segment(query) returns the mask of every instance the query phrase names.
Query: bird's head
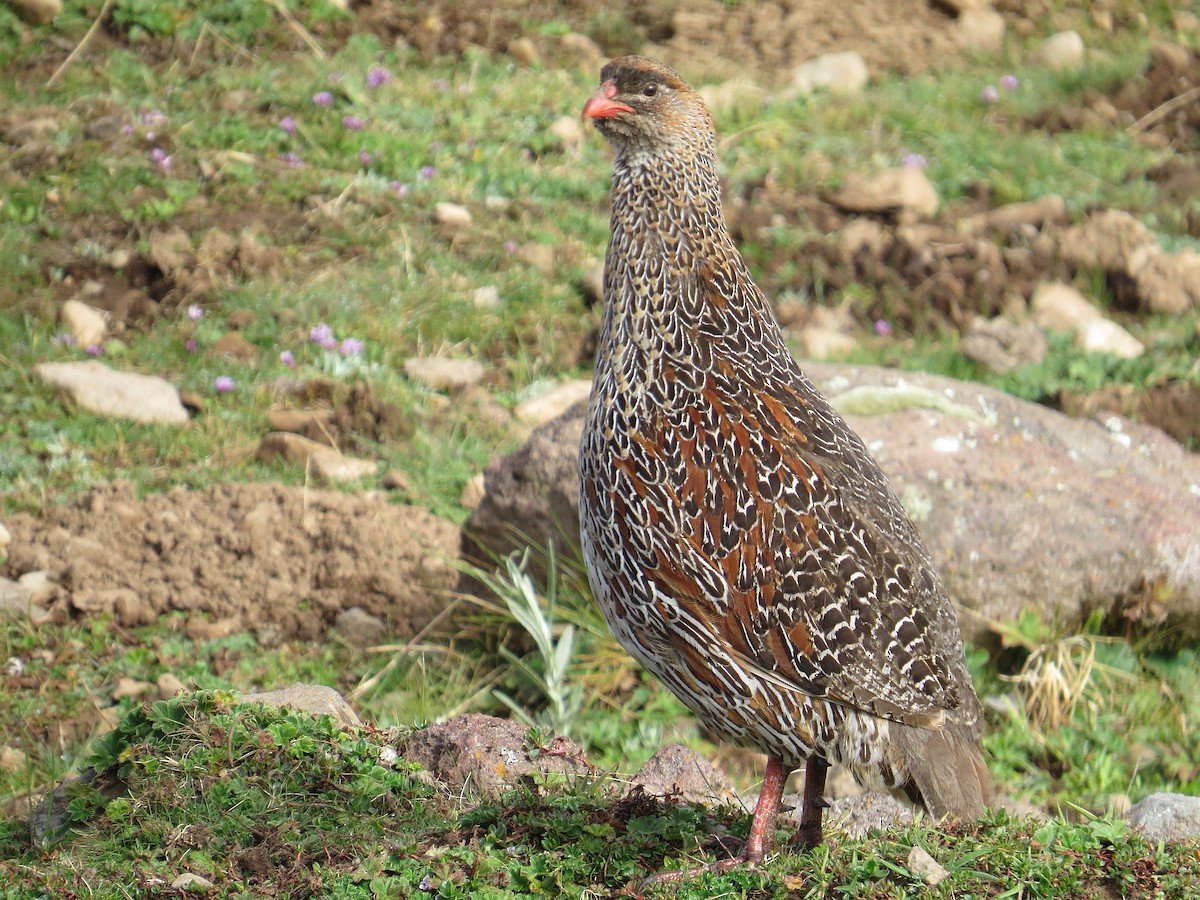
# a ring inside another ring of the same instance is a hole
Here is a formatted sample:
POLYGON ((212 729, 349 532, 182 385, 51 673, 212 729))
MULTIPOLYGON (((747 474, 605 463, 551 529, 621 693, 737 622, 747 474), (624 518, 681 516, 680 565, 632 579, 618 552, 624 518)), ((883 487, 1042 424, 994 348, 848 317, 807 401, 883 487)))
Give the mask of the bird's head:
POLYGON ((582 116, 593 120, 598 130, 618 149, 640 155, 652 155, 686 147, 711 138, 711 119, 701 98, 673 69, 656 60, 639 56, 627 56, 610 61, 601 71, 600 86, 584 105, 582 116))

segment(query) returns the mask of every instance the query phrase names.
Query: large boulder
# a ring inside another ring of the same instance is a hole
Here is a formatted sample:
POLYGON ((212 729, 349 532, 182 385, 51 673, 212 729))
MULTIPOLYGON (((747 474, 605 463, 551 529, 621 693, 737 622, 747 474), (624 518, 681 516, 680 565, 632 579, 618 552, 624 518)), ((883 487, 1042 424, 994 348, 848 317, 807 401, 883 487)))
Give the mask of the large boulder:
MULTIPOLYGON (((1200 459, 1158 430, 1112 415, 1079 420, 983 386, 934 376, 867 367, 809 364, 805 370, 841 411, 870 448, 916 522, 955 601, 961 606, 963 631, 979 639, 997 622, 1011 622, 1025 606, 1066 623, 1081 621, 1097 610, 1148 626, 1160 624, 1180 643, 1200 638, 1200 459)), ((555 538, 559 547, 577 546, 577 448, 584 409, 577 407, 535 431, 523 449, 488 466, 484 499, 467 524, 476 552, 505 553, 555 538)))

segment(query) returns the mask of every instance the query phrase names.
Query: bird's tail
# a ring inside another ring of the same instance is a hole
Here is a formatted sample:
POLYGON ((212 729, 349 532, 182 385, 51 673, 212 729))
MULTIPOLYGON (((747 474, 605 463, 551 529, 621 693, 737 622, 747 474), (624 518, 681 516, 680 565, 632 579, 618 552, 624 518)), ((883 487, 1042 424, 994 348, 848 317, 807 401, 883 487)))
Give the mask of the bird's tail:
POLYGON ((937 820, 949 815, 965 820, 976 820, 992 800, 993 786, 990 774, 985 764, 977 729, 952 722, 935 729, 910 726, 892 722, 890 727, 895 749, 909 777, 900 789, 913 802, 922 804, 937 820))

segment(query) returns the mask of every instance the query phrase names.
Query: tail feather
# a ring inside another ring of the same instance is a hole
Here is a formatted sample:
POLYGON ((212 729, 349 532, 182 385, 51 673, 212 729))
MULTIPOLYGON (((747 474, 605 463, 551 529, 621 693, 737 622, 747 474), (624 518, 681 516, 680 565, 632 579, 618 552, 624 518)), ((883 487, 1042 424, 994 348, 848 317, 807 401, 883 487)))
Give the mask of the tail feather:
POLYGON ((941 729, 927 729, 891 723, 890 729, 899 760, 910 777, 901 789, 912 800, 925 806, 932 816, 938 819, 948 816, 969 820, 977 819, 992 800, 993 786, 990 774, 985 764, 977 729, 947 722, 941 729))

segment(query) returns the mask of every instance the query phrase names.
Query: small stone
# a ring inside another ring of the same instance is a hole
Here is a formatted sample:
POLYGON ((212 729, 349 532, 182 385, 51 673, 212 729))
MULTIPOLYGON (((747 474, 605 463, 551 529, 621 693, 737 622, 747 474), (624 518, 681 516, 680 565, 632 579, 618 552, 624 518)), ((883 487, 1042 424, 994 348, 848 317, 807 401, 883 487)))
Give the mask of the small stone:
POLYGON ((53 21, 62 11, 62 0, 12 0, 13 5, 24 20, 33 25, 44 25, 53 21))
POLYGON ((499 308, 501 304, 501 299, 498 287, 494 285, 490 285, 477 288, 472 293, 472 302, 476 308, 486 310, 499 308))
POLYGON ((45 363, 36 365, 33 370, 36 377, 63 390, 82 408, 100 415, 141 422, 155 422, 171 424, 187 424, 188 415, 174 386, 159 377, 117 371, 95 360, 85 362, 45 363))
POLYGON ((53 599, 58 590, 58 584, 50 578, 49 570, 35 570, 23 574, 17 579, 18 583, 29 592, 31 602, 38 605, 44 605, 53 599))
POLYGON ((930 886, 935 886, 949 876, 949 871, 942 866, 926 851, 918 845, 913 845, 907 860, 907 866, 912 873, 920 877, 930 886))
POLYGON ((822 87, 836 93, 859 93, 869 80, 869 70, 863 57, 855 50, 821 55, 798 66, 793 73, 792 85, 784 96, 808 95, 822 87))
POLYGON ((184 630, 189 639, 194 641, 213 640, 224 638, 243 630, 243 623, 240 617, 235 616, 217 620, 210 620, 200 617, 192 617, 186 622, 184 630))
POLYGON ((353 646, 359 648, 364 648, 377 644, 387 636, 387 626, 383 619, 371 614, 360 607, 355 606, 344 610, 338 614, 335 620, 334 627, 339 636, 353 646))
POLYGON ((532 67, 540 63, 540 55, 534 42, 526 37, 519 37, 508 44, 507 53, 518 63, 527 67, 532 67))
POLYGON ((457 391, 480 383, 483 379, 485 372, 483 365, 475 360, 438 357, 412 357, 404 361, 404 370, 407 377, 437 391, 457 391))
POLYGON ((605 58, 603 51, 590 37, 579 33, 571 32, 562 36, 560 40, 560 46, 564 53, 570 56, 580 65, 590 70, 597 67, 597 64, 605 58))
POLYGON ((802 328, 796 337, 801 355, 808 359, 822 360, 845 355, 855 349, 857 343, 853 337, 839 330, 824 326, 815 325, 802 328))
POLYGON ((1084 60, 1085 48, 1081 36, 1075 31, 1064 31, 1051 36, 1042 42, 1033 52, 1030 58, 1032 64, 1056 71, 1081 68, 1084 60))
POLYGON ((552 135, 557 138, 564 150, 575 150, 582 144, 584 137, 584 131, 579 119, 574 116, 561 116, 552 123, 549 130, 552 135))
POLYGON ((470 225, 473 220, 471 212, 463 205, 447 202, 440 202, 435 205, 434 212, 434 219, 439 224, 451 228, 462 228, 470 225))
POLYGON ((65 302, 60 313, 61 323, 71 335, 77 347, 84 348, 102 345, 107 331, 107 321, 102 313, 81 301, 72 299, 65 302))
POLYGON ((1174 793, 1159 792, 1148 796, 1130 809, 1127 818, 1129 824, 1151 842, 1163 841, 1200 840, 1200 797, 1174 793))
POLYGON ((215 886, 213 882, 202 876, 192 873, 183 873, 173 879, 170 886, 173 890, 200 893, 207 892, 215 886))
POLYGON ((6 578, 0 578, 0 618, 16 618, 30 615, 32 607, 36 605, 32 600, 32 591, 18 582, 12 581, 6 578))
POLYGON ((329 715, 341 725, 351 727, 361 726, 361 720, 342 696, 335 690, 326 686, 297 683, 283 689, 275 691, 245 694, 240 700, 247 703, 259 703, 278 708, 288 708, 316 715, 329 715))
POLYGON ((374 461, 346 456, 328 446, 290 432, 272 432, 262 437, 255 457, 265 462, 280 458, 292 463, 306 466, 314 477, 329 483, 343 483, 355 481, 373 474, 377 468, 374 461))
POLYGON ((726 773, 695 751, 680 744, 670 744, 656 751, 631 779, 631 789, 640 785, 647 794, 655 796, 670 796, 677 797, 685 802, 713 805, 732 802, 735 796, 726 773))
POLYGON ((460 506, 469 510, 474 510, 482 502, 485 492, 485 479, 483 473, 478 473, 467 481, 460 495, 459 502, 460 506))
POLYGON ((149 683, 127 677, 121 677, 118 681, 111 695, 112 699, 116 701, 127 697, 135 700, 140 698, 152 687, 149 683))
POLYGON ((719 84, 703 86, 697 90, 706 105, 714 114, 730 110, 751 108, 767 100, 769 96, 768 92, 761 86, 747 78, 737 77, 719 84))
POLYGON ((908 222, 931 217, 937 212, 939 201, 937 191, 922 170, 912 167, 900 167, 883 171, 869 178, 853 173, 847 176, 840 190, 831 197, 832 202, 841 209, 852 212, 875 213, 898 213, 901 219, 908 222))
POLYGON ((183 682, 174 674, 169 672, 160 675, 156 682, 156 686, 158 695, 161 699, 168 699, 186 691, 187 689, 183 682))
POLYGON ((1007 24, 1002 15, 994 9, 965 9, 958 17, 953 25, 959 44, 964 47, 989 52, 999 50, 1002 46, 1007 24))
POLYGON ((577 403, 587 400, 590 394, 591 381, 582 379, 575 379, 557 385, 546 391, 517 405, 514 411, 515 418, 526 424, 536 426, 555 418, 577 403))
POLYGON ((1082 323, 1076 334, 1076 345, 1086 353, 1108 353, 1123 358, 1131 359, 1140 356, 1144 350, 1144 345, 1118 324, 1110 320, 1101 318, 1082 323))
POLYGON ((21 771, 25 766, 27 757, 24 752, 16 748, 6 745, 0 748, 0 770, 10 774, 14 774, 21 771))
POLYGON ((1036 287, 1030 300, 1030 308, 1033 321, 1040 326, 1049 330, 1075 332, 1086 322, 1102 319, 1102 312, 1079 291, 1067 284, 1055 282, 1043 282, 1036 287))
POLYGON ((231 331, 224 334, 213 343, 212 349, 216 352, 235 360, 244 361, 251 361, 257 358, 259 350, 239 333, 235 331, 231 331))
POLYGON ((967 329, 960 342, 960 350, 964 355, 993 372, 1004 374, 1024 365, 1040 362, 1044 358, 1048 348, 1048 342, 1043 332, 1033 321, 1025 320, 1018 323, 1002 317, 990 319, 976 319, 967 329))
POLYGON ((3 552, 8 545, 12 541, 11 533, 7 527, 2 523, 0 523, 0 552, 3 552))

